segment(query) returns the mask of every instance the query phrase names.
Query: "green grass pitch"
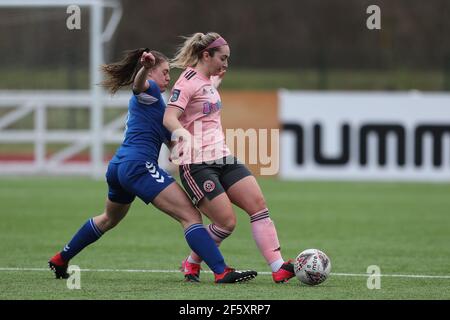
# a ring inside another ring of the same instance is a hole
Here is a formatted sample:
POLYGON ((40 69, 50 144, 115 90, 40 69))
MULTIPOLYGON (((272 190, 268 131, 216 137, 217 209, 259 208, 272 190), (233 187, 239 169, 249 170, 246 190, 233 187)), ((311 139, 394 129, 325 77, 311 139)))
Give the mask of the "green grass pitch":
POLYGON ((3 178, 0 183, 0 299, 221 299, 225 300, 254 299, 298 300, 305 299, 450 299, 450 184, 325 182, 291 182, 261 179, 261 185, 277 228, 284 258, 292 258, 305 248, 319 248, 330 256, 332 263, 332 274, 327 281, 316 287, 301 285, 295 278, 285 284, 278 285, 273 283, 267 266, 257 250, 251 235, 249 220, 245 213, 237 209, 238 222, 235 233, 222 244, 221 249, 229 265, 239 268, 251 268, 262 272, 254 281, 235 285, 214 285, 212 273, 203 272, 201 284, 184 283, 180 272, 149 272, 160 270, 176 270, 189 251, 179 224, 154 208, 136 200, 127 216, 120 225, 73 259, 72 263, 90 271, 81 271, 81 290, 69 290, 64 280, 56 280, 46 268, 47 260, 62 247, 87 219, 102 212, 106 193, 106 183, 85 178, 3 178), (382 275, 379 289, 368 290, 366 272, 369 265, 380 266, 382 275))

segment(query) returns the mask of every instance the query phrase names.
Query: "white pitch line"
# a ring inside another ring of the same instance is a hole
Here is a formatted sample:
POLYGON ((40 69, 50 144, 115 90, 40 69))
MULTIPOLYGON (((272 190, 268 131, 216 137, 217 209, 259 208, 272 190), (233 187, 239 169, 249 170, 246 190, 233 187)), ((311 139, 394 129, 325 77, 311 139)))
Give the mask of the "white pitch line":
POLYGON ((390 277, 409 278, 417 278, 446 279, 450 279, 450 275, 414 275, 394 274, 378 274, 380 275, 372 274, 361 274, 341 273, 331 273, 330 275, 336 276, 340 276, 361 277, 370 277, 368 276, 374 277, 378 276, 383 277, 390 277))
MULTIPOLYGON (((115 272, 138 273, 177 273, 181 270, 169 270, 147 269, 80 269, 80 271, 89 272, 115 272)), ((412 278, 418 278, 441 279, 450 279, 450 275, 431 275, 391 274, 380 274, 378 276, 387 277, 412 278)), ((48 272, 51 271, 47 268, 14 268, 0 268, 0 271, 44 271, 48 272)), ((331 273, 330 276, 338 276, 361 277, 367 277, 371 276, 373 277, 378 275, 371 274, 357 273, 331 273)), ((259 275, 271 275, 271 272, 258 272, 259 275)), ((203 271, 207 273, 213 273, 210 271, 203 271)))

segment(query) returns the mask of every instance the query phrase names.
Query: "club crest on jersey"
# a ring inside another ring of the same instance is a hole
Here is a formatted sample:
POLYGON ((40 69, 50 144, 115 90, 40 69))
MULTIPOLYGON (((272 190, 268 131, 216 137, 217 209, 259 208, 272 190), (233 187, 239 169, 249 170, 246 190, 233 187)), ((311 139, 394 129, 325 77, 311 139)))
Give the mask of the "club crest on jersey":
POLYGON ((212 192, 215 188, 215 183, 211 180, 206 180, 203 184, 203 188, 207 193, 212 192))
POLYGON ((170 99, 170 102, 176 102, 178 100, 181 90, 177 89, 174 89, 172 93, 172 95, 170 99))

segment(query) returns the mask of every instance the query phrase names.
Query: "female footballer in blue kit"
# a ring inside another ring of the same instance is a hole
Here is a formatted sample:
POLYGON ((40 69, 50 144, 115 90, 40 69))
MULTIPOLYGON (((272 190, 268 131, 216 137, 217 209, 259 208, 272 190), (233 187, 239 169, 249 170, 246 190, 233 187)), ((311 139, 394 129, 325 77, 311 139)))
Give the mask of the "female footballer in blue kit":
POLYGON ((101 84, 113 94, 122 87, 133 84, 125 131, 125 139, 108 166, 106 177, 109 190, 105 210, 102 214, 88 220, 78 231, 64 248, 49 260, 49 266, 55 273, 56 278, 69 278, 67 271, 69 261, 88 245, 96 241, 106 232, 113 228, 124 218, 136 196, 147 204, 151 203, 156 207, 178 221, 184 229, 185 238, 191 249, 200 255, 214 273, 216 283, 233 283, 252 279, 258 274, 254 271, 236 271, 225 264, 224 259, 213 240, 203 226, 200 213, 193 207, 186 194, 169 174, 158 166, 158 158, 162 143, 170 140, 170 134, 162 124, 166 106, 161 94, 168 87, 170 79, 168 59, 162 53, 145 49, 138 49, 128 52, 122 61, 102 66, 107 79, 101 84))

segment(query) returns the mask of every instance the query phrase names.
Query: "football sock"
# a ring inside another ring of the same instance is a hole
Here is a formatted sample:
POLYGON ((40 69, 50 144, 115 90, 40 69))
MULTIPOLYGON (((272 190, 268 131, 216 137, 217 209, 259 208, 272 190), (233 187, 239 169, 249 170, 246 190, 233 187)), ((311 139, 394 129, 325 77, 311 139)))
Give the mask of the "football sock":
POLYGON ((90 244, 94 242, 100 238, 103 234, 95 224, 93 218, 91 218, 81 227, 71 240, 64 248, 60 253, 65 262, 69 261, 83 249, 90 244))
MULTIPOLYGON (((211 237, 219 248, 221 242, 229 236, 231 235, 231 232, 219 227, 214 224, 209 224, 206 229, 211 237)), ((190 263, 194 263, 199 264, 202 262, 202 258, 199 256, 193 251, 192 251, 188 258, 188 262, 190 263)))
POLYGON ((272 272, 277 272, 281 267, 284 263, 284 260, 283 259, 279 259, 275 261, 270 264, 270 266, 272 270, 272 272))
POLYGON ((268 265, 271 265, 272 270, 278 268, 279 262, 282 261, 284 262, 281 255, 280 246, 275 226, 273 222, 269 216, 269 212, 267 208, 266 208, 250 216, 251 221, 252 233, 254 239, 259 250, 264 257, 268 265), (272 266, 273 262, 274 264, 273 268, 272 266))
POLYGON ((198 254, 205 262, 212 271, 217 274, 220 274, 224 272, 226 267, 224 259, 215 242, 208 233, 203 224, 194 224, 185 229, 185 237, 187 242, 192 250, 198 254))
POLYGON ((187 261, 192 264, 201 264, 202 259, 196 254, 192 251, 190 255, 188 256, 187 261), (195 259, 192 256, 199 257, 195 259))

